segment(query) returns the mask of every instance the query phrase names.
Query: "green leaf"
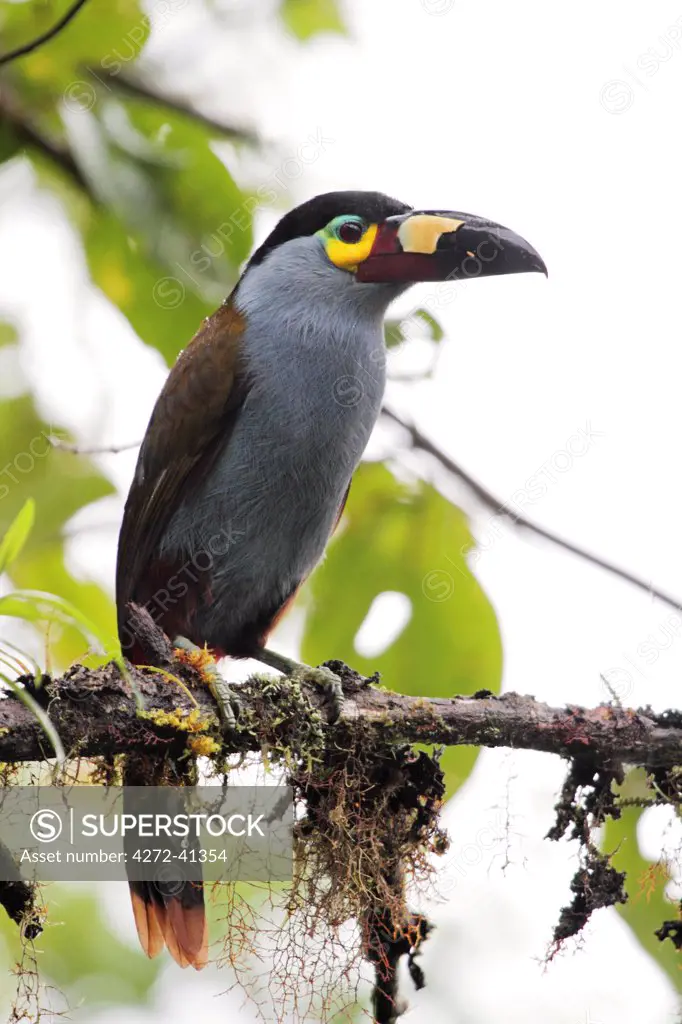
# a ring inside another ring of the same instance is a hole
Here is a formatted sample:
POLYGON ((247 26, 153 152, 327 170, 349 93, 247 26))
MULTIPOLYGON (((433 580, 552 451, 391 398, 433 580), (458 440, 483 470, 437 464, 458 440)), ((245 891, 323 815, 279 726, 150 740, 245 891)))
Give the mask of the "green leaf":
MULTIPOLYGON (((467 565, 466 555, 475 545, 464 513, 424 482, 411 486, 398 482, 385 466, 378 464, 362 464, 354 479, 344 521, 324 563, 314 573, 310 584, 311 606, 306 617, 302 651, 303 660, 313 664, 338 657, 366 675, 378 670, 386 687, 408 694, 441 697, 485 689, 499 692, 503 657, 496 616, 483 590, 467 565), (355 648, 354 639, 375 598, 385 590, 405 594, 412 604, 412 617, 403 631, 385 651, 373 658, 362 657, 355 648)), ((469 747, 448 748, 443 759, 449 796, 467 779, 478 752, 469 747)))
POLYGON ((0 121, 0 163, 3 163, 15 157, 20 151, 20 146, 14 130, 7 122, 0 121))
POLYGON ((100 655, 94 658, 89 654, 79 660, 92 666, 93 659, 96 665, 111 660, 116 663, 122 675, 126 679, 134 693, 136 704, 139 710, 144 710, 144 701, 138 686, 129 673, 120 651, 120 643, 114 627, 111 631, 102 630, 91 618, 82 613, 80 609, 64 598, 51 593, 27 590, 14 592, 0 598, 0 617, 16 618, 33 623, 43 623, 50 626, 54 623, 68 627, 76 632, 92 646, 96 645, 100 650, 100 655))
POLYGON ((4 572, 17 558, 24 546, 33 526, 35 518, 35 502, 29 497, 5 533, 0 543, 0 575, 4 572))
POLYGON ((409 316, 398 319, 389 320, 385 322, 384 333, 385 343, 388 349, 396 349, 409 342, 416 337, 422 339, 426 330, 427 340, 437 344, 443 340, 444 332, 438 321, 426 310, 421 308, 413 311, 409 316))
POLYGON ((5 322, 0 322, 0 348, 1 348, 7 345, 15 344, 17 340, 17 334, 16 329, 12 325, 5 322))
POLYGON ((206 127, 188 117, 139 100, 130 100, 125 105, 130 127, 136 131, 154 156, 146 168, 152 179, 155 191, 180 227, 188 244, 187 270, 197 278, 206 277, 207 285, 200 280, 198 286, 205 289, 211 280, 219 282, 224 275, 235 277, 240 265, 250 254, 253 241, 252 214, 257 204, 255 199, 240 190, 224 164, 214 152, 212 139, 206 127))
MULTIPOLYGON (((163 957, 150 961, 141 951, 124 941, 111 927, 96 893, 82 885, 53 884, 49 888, 49 907, 45 930, 36 941, 43 984, 51 982, 64 992, 71 1007, 82 1007, 74 1016, 89 1021, 100 1007, 132 1006, 140 1013, 152 1003, 155 983, 164 967, 163 957)), ((8 948, 7 970, 22 959, 21 941, 18 927, 0 912, 0 933, 8 948)), ((5 1000, 12 986, 5 984, 1 1008, 7 1008, 5 1000)))
POLYGON ((429 329, 431 338, 434 342, 438 342, 442 341, 444 337, 444 333, 443 329, 436 319, 425 309, 422 308, 415 311, 414 316, 419 319, 423 320, 429 329))
MULTIPOLYGON (((68 139, 80 168, 95 195, 119 218, 124 228, 141 243, 141 250, 177 273, 178 268, 199 292, 207 295, 219 282, 222 273, 235 278, 239 264, 250 252, 252 212, 257 202, 243 194, 212 149, 210 136, 204 126, 168 110, 137 101, 121 102, 112 100, 103 105, 98 115, 90 111, 67 119, 68 139)), ((213 302, 225 297, 222 288, 219 295, 212 294, 213 302)))
POLYGON ((84 1000, 89 1010, 98 1005, 129 1005, 137 1007, 151 1001, 153 983, 163 967, 162 957, 153 963, 139 950, 128 945, 110 930, 95 895, 68 891, 61 887, 58 902, 52 901, 52 915, 59 906, 58 916, 64 921, 61 927, 48 928, 45 934, 44 951, 41 963, 47 973, 74 996, 84 1000))
MULTIPOLYGON (((627 922, 640 944, 666 973, 678 992, 682 992, 682 972, 680 968, 680 956, 669 939, 662 942, 653 934, 665 921, 677 918, 677 906, 666 897, 665 889, 672 878, 665 862, 653 863, 641 855, 637 835, 638 825, 647 808, 624 807, 619 820, 607 819, 601 846, 608 853, 614 851, 610 861, 617 870, 626 872, 626 887, 628 902, 617 906, 618 913, 627 922)), ((651 796, 651 791, 646 788, 644 770, 638 769, 629 772, 621 791, 623 796, 651 796)))
MULTIPOLYGON (((84 660, 88 638, 94 636, 99 646, 107 656, 114 656, 118 648, 115 606, 110 594, 93 581, 76 579, 65 566, 63 543, 57 542, 46 544, 23 556, 11 574, 16 584, 29 591, 43 591, 51 595, 57 595, 71 607, 87 612, 87 624, 83 622, 83 628, 76 622, 70 622, 67 616, 60 616, 58 630, 51 630, 49 635, 51 655, 60 666, 70 665, 75 659, 84 660)), ((88 656, 87 661, 92 667, 102 659, 88 656)))
POLYGON ((386 320, 384 326, 384 341, 388 350, 400 347, 405 342, 405 336, 401 324, 402 320, 386 320))
MULTIPOLYGON (((53 447, 49 440, 51 435, 65 436, 56 424, 46 424, 37 414, 31 396, 23 395, 17 398, 0 401, 0 536, 5 532, 30 496, 35 502, 35 524, 25 545, 11 566, 10 575, 15 585, 24 589, 46 591, 59 596, 77 608, 87 609, 88 618, 98 636, 110 638, 116 635, 115 611, 112 599, 96 583, 76 579, 65 566, 64 535, 66 526, 73 515, 83 507, 113 492, 113 486, 97 469, 90 459, 53 447)), ((86 647, 80 627, 66 624, 63 618, 62 625, 50 635, 50 650, 57 667, 63 668, 82 655, 86 647)))
POLYGON ((67 434, 55 424, 48 424, 37 415, 31 396, 23 395, 18 398, 0 401, 0 533, 4 532, 29 497, 35 500, 36 518, 27 551, 53 540, 65 524, 82 506, 114 492, 113 486, 97 469, 90 459, 53 447, 50 436, 65 438, 67 434))
POLYGON ((77 629, 88 642, 95 642, 102 647, 104 652, 112 647, 112 637, 100 634, 96 625, 76 607, 64 598, 46 592, 26 590, 13 592, 0 598, 0 616, 19 618, 29 622, 56 622, 77 629))
POLYGON ((305 41, 318 34, 324 33, 345 34, 345 28, 337 7, 335 0, 284 0, 281 9, 281 17, 286 27, 299 39, 305 41))
POLYGON ((203 319, 213 311, 214 305, 198 297, 191 284, 176 267, 169 274, 169 269, 141 252, 139 243, 133 235, 127 234, 120 222, 112 215, 102 213, 90 225, 85 234, 86 255, 93 280, 128 319, 132 327, 143 341, 156 348, 170 366, 199 328, 203 319))
MULTIPOLYGON (((149 35, 150 19, 142 10, 137 0, 107 0, 107 3, 87 3, 67 26, 52 39, 9 67, 23 100, 44 114, 51 104, 54 110, 62 101, 67 104, 83 91, 77 88, 91 82, 84 68, 92 66, 114 74, 129 66, 137 58, 149 35)), ((53 26, 72 4, 74 0, 53 0, 49 3, 0 3, 0 36, 3 42, 3 52, 28 42, 53 26)))
POLYGON ((105 209, 94 210, 84 229, 86 253, 93 279, 126 316, 142 340, 158 349, 170 365, 204 320, 229 293, 251 248, 254 198, 242 192, 214 152, 208 130, 182 116, 142 102, 107 103, 101 118, 87 112, 69 120, 69 136, 79 166, 105 209))

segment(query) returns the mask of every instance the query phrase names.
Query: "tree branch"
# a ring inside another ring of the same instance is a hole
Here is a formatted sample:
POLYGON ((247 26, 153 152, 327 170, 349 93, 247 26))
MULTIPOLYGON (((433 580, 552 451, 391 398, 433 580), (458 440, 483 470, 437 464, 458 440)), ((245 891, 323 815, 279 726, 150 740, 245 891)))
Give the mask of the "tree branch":
POLYGON ((63 441, 62 439, 54 435, 50 435, 48 439, 50 443, 54 448, 77 455, 110 454, 117 454, 140 447, 140 440, 116 445, 100 445, 84 446, 63 441))
MULTIPOLYGON (((413 753, 404 743, 515 747, 550 752, 572 761, 549 839, 568 833, 581 841, 582 861, 570 887, 575 895, 555 928, 555 946, 580 931, 595 908, 625 901, 624 877, 590 841, 590 829, 618 811, 611 782, 622 780, 624 763, 642 766, 654 775, 663 799, 679 803, 674 766, 682 764, 682 713, 626 709, 612 703, 593 708, 551 706, 514 693, 496 697, 487 691, 447 699, 406 696, 380 689, 336 660, 326 663, 342 680, 346 699, 340 719, 325 728, 321 690, 287 678, 252 677, 239 687, 240 711, 238 728, 223 737, 212 696, 194 667, 196 659, 178 663, 167 640, 144 611, 133 607, 136 638, 161 669, 130 668, 127 680, 113 663, 91 670, 77 664, 58 680, 45 679, 39 688, 31 675, 20 680, 47 711, 70 757, 105 756, 104 766, 112 764, 112 755, 142 752, 156 761, 176 760, 186 752, 217 757, 220 766, 226 754, 260 750, 289 768, 291 783, 307 802, 306 828, 299 834, 301 863, 313 867, 299 908, 309 929, 347 917, 357 918, 362 936, 359 952, 375 969, 373 1020, 393 1024, 403 1009, 397 986, 397 962, 407 954, 410 977, 419 989, 425 980, 414 959, 431 930, 427 919, 410 911, 404 884, 407 867, 423 865, 425 853, 444 852, 448 842, 437 821, 444 785, 437 758, 413 753), (138 712, 132 686, 142 695, 146 710, 138 712)), ((8 764, 42 760, 53 752, 34 714, 12 692, 0 701, 0 759, 8 764)), ((0 902, 31 938, 38 934, 43 923, 30 886, 0 885, 0 902)), ((674 922, 663 922, 656 935, 664 939, 674 922)))
MULTIPOLYGON (((496 697, 486 691, 473 696, 456 696, 451 699, 412 697, 377 688, 337 662, 329 664, 342 675, 346 697, 342 718, 328 729, 364 728, 388 745, 409 742, 531 749, 566 757, 587 756, 604 767, 625 762, 651 769, 682 763, 682 715, 673 711, 657 715, 647 708, 635 710, 609 704, 590 709, 576 706, 554 707, 514 693, 496 697)), ((164 715, 186 715, 196 708, 207 723, 206 731, 219 735, 215 705, 209 691, 188 668, 171 677, 131 667, 131 677, 139 688, 151 717, 138 717, 131 687, 121 676, 114 664, 91 670, 77 664, 58 680, 46 680, 38 690, 31 676, 21 680, 47 710, 70 756, 110 755, 156 748, 161 752, 187 740, 187 733, 164 724, 164 715)), ((0 761, 9 762, 35 761, 51 756, 50 745, 31 711, 10 693, 0 703, 0 761)), ((281 714, 281 701, 268 720, 267 701, 263 702, 263 679, 252 678, 239 688, 244 725, 224 746, 225 751, 261 750, 263 736, 287 738, 289 725, 281 714)), ((309 699, 311 717, 323 708, 323 699, 315 687, 304 684, 303 691, 309 699)))
POLYGON ((87 68, 88 73, 107 88, 127 93, 136 98, 156 106, 160 106, 182 115, 207 128, 213 133, 235 141, 247 143, 252 145, 257 143, 258 139, 255 133, 246 129, 219 121, 199 111, 194 107, 155 88, 138 78, 134 80, 120 73, 116 74, 106 71, 101 67, 95 68, 91 66, 87 68))
MULTIPOLYGON (((408 432, 413 447, 429 454, 450 474, 461 480, 481 503, 495 514, 507 518, 516 527, 527 530, 597 567, 642 590, 676 610, 682 611, 682 600, 662 590, 654 584, 603 558, 587 551, 576 544, 557 535, 529 519, 501 501, 458 463, 444 452, 415 426, 401 418, 394 410, 384 405, 381 416, 408 432)), ((77 454, 115 454, 140 446, 138 441, 122 445, 84 447, 67 445, 62 442, 52 442, 77 454)))
POLYGON ((500 500, 471 475, 458 463, 452 459, 414 425, 406 421, 390 408, 383 406, 382 415, 408 432, 413 447, 422 450, 435 458, 447 472, 464 482, 479 501, 496 515, 506 517, 515 526, 532 532, 560 548, 644 591, 676 610, 682 611, 682 600, 654 586, 651 581, 647 581, 610 561, 588 551, 576 544, 559 536, 527 518, 500 500))
POLYGON ((0 56, 0 67, 34 51, 52 39, 65 28, 85 4, 88 0, 75 0, 74 4, 70 7, 54 26, 29 42, 5 54, 0 56))
POLYGON ((98 201, 70 151, 55 139, 44 133, 21 107, 16 97, 6 88, 0 88, 0 119, 9 125, 19 144, 29 149, 35 149, 64 172, 69 179, 79 188, 83 190, 94 204, 98 206, 98 201))

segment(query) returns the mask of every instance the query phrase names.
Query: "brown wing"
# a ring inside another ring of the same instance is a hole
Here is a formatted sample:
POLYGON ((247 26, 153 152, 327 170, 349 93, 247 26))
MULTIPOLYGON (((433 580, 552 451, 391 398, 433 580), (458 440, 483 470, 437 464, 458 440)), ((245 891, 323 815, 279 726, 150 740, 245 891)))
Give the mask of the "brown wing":
POLYGON ((240 365, 241 343, 244 327, 243 317, 229 301, 206 320, 187 348, 181 353, 158 399, 142 444, 134 478, 126 503, 119 540, 116 581, 120 631, 127 602, 139 599, 141 583, 150 569, 161 536, 191 473, 205 470, 228 438, 248 388, 240 365))

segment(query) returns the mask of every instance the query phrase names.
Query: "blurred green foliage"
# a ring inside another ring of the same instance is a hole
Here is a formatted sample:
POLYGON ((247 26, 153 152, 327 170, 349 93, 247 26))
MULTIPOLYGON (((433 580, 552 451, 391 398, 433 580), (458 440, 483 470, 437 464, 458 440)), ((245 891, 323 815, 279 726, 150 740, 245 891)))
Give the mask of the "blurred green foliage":
MULTIPOLYGON (((113 1006, 143 1007, 152 1004, 153 986, 163 967, 162 960, 150 961, 135 948, 120 939, 111 928, 104 914, 102 904, 95 891, 82 886, 53 884, 42 889, 42 895, 49 905, 49 914, 45 932, 37 944, 40 949, 38 968, 43 979, 48 979, 63 993, 74 1012, 69 1018, 88 1022, 98 1009, 113 1006)), ((4 949, 4 958, 6 965, 21 964, 24 970, 30 970, 31 965, 24 953, 16 925, 0 912, 0 950, 4 949)), ((18 1000, 18 1008, 24 1012, 26 1021, 35 1022, 39 1005, 44 1008, 46 1002, 44 993, 34 999, 22 993, 18 1000)), ((0 1016, 8 1021, 10 1005, 16 998, 12 985, 4 982, 0 989, 0 1016)), ((16 986, 21 993, 21 981, 16 986)), ((61 998, 56 992, 55 1001, 61 998)))
MULTIPOLYGON (((654 934, 663 922, 677 918, 677 905, 667 898, 665 890, 671 878, 668 865, 663 861, 651 862, 641 854, 638 836, 638 825, 647 811, 646 807, 631 806, 623 808, 620 819, 607 819, 601 847, 609 854, 613 853, 612 862, 616 870, 626 872, 627 903, 617 905, 620 916, 628 923, 646 951, 655 959, 678 991, 682 994, 682 975, 678 953, 670 940, 661 942, 654 934)), ((651 800, 652 792, 647 786, 644 769, 635 769, 628 773, 618 792, 623 799, 651 800)))
POLYGON ((301 40, 306 40, 317 34, 325 32, 338 34, 344 32, 344 26, 337 7, 335 0, 284 0, 281 9, 281 15, 285 25, 301 40))
MULTIPOLYGON (((0 536, 4 534, 29 498, 35 504, 35 519, 28 542, 10 568, 12 580, 18 587, 55 594, 86 612, 99 634, 110 639, 109 648, 115 637, 115 617, 112 597, 94 582, 77 579, 65 563, 65 532, 67 524, 79 509, 113 492, 114 487, 89 459, 54 446, 53 441, 67 441, 69 436, 54 423, 48 423, 39 415, 30 391, 30 380, 15 379, 15 391, 26 390, 15 397, 0 401, 0 536)), ((63 623, 50 632, 50 654, 58 666, 66 666, 84 653, 83 635, 79 630, 63 623)), ((5 347, 15 343, 7 327, 4 332, 5 347)), ((14 373, 19 379, 22 372, 18 368, 14 373)))
MULTIPOLYGON (((501 684, 502 654, 497 620, 489 601, 467 565, 466 556, 474 544, 465 515, 429 485, 419 480, 410 485, 399 482, 385 465, 376 463, 365 463, 355 475, 341 530, 330 546, 326 560, 311 579, 312 602, 306 618, 302 651, 303 659, 315 665, 331 656, 342 659, 367 675, 379 670, 386 685, 405 694, 445 697, 487 689, 497 693, 501 684), (359 655, 353 640, 377 596, 388 591, 402 594, 409 599, 412 613, 404 629, 380 655, 369 658, 359 655)), ((469 747, 449 747, 443 758, 449 796, 466 779, 473 765, 477 749, 469 747)))
MULTIPOLYGON (((29 55, 3 68, 0 83, 0 172, 17 160, 32 168, 37 186, 58 199, 80 238, 92 281, 128 320, 142 342, 158 350, 168 365, 234 283, 252 244, 252 216, 258 200, 230 174, 231 156, 217 156, 215 142, 227 139, 232 153, 260 145, 242 126, 212 122, 175 98, 166 101, 143 51, 156 17, 173 18, 187 0, 144 7, 136 0, 91 0, 60 35, 29 55)), ((484 689, 499 691, 502 664, 501 643, 494 611, 466 562, 473 543, 465 515, 425 481, 401 482, 386 465, 366 464, 357 475, 341 530, 303 597, 306 612, 303 657, 312 662, 341 657, 366 674, 379 669, 387 685, 406 693, 444 696, 484 689), (397 591, 409 601, 410 617, 403 630, 375 657, 360 656, 354 638, 375 599, 385 591, 397 591)), ((0 403, 0 538, 24 508, 35 508, 15 528, 8 572, 14 587, 49 592, 83 612, 106 647, 116 631, 112 596, 92 580, 76 578, 64 559, 68 524, 77 511, 115 490, 91 459, 53 445, 50 438, 69 439, 56 423, 47 423, 36 406, 27 376, 0 403)), ((111 929, 93 893, 61 888, 51 902, 50 925, 39 942, 41 971, 64 989, 72 1005, 84 999, 88 1007, 147 1003, 160 967, 120 941, 111 929)), ((70 5, 71 0, 0 1, 2 52, 23 44, 52 26, 70 5)), ((323 33, 345 32, 336 0, 280 0, 281 29, 303 42, 323 33)), ((662 908, 662 880, 654 880, 652 898, 631 904, 622 912, 651 954, 668 970, 668 953, 649 940, 662 908)), ((49 630, 49 661, 58 669, 85 655, 83 632, 61 615, 49 630)), ((634 878, 641 867, 636 840, 637 813, 609 827, 608 841, 617 840, 634 878)), ((470 773, 476 751, 457 747, 444 756, 450 794, 470 773)), ((8 964, 20 956, 17 929, 0 915, 0 932, 7 946, 8 964)), ((413 322, 438 346, 443 332, 427 311, 418 311, 413 322)), ((410 344, 411 332, 403 322, 387 325, 387 344, 392 349, 410 344)), ((11 328, 0 324, 0 356, 22 345, 11 328)), ((9 639, 10 619, 0 619, 0 635, 9 639)))

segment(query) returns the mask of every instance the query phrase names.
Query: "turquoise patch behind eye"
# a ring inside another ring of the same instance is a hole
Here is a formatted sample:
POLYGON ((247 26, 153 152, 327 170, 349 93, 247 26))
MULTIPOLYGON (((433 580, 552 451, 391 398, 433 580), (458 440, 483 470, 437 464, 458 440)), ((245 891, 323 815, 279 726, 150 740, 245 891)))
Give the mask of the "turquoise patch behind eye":
POLYGON ((357 224, 364 228, 366 225, 363 218, 356 215, 342 215, 335 218, 320 231, 316 232, 316 236, 325 239, 330 237, 340 239, 339 230, 344 224, 351 223, 357 224))

